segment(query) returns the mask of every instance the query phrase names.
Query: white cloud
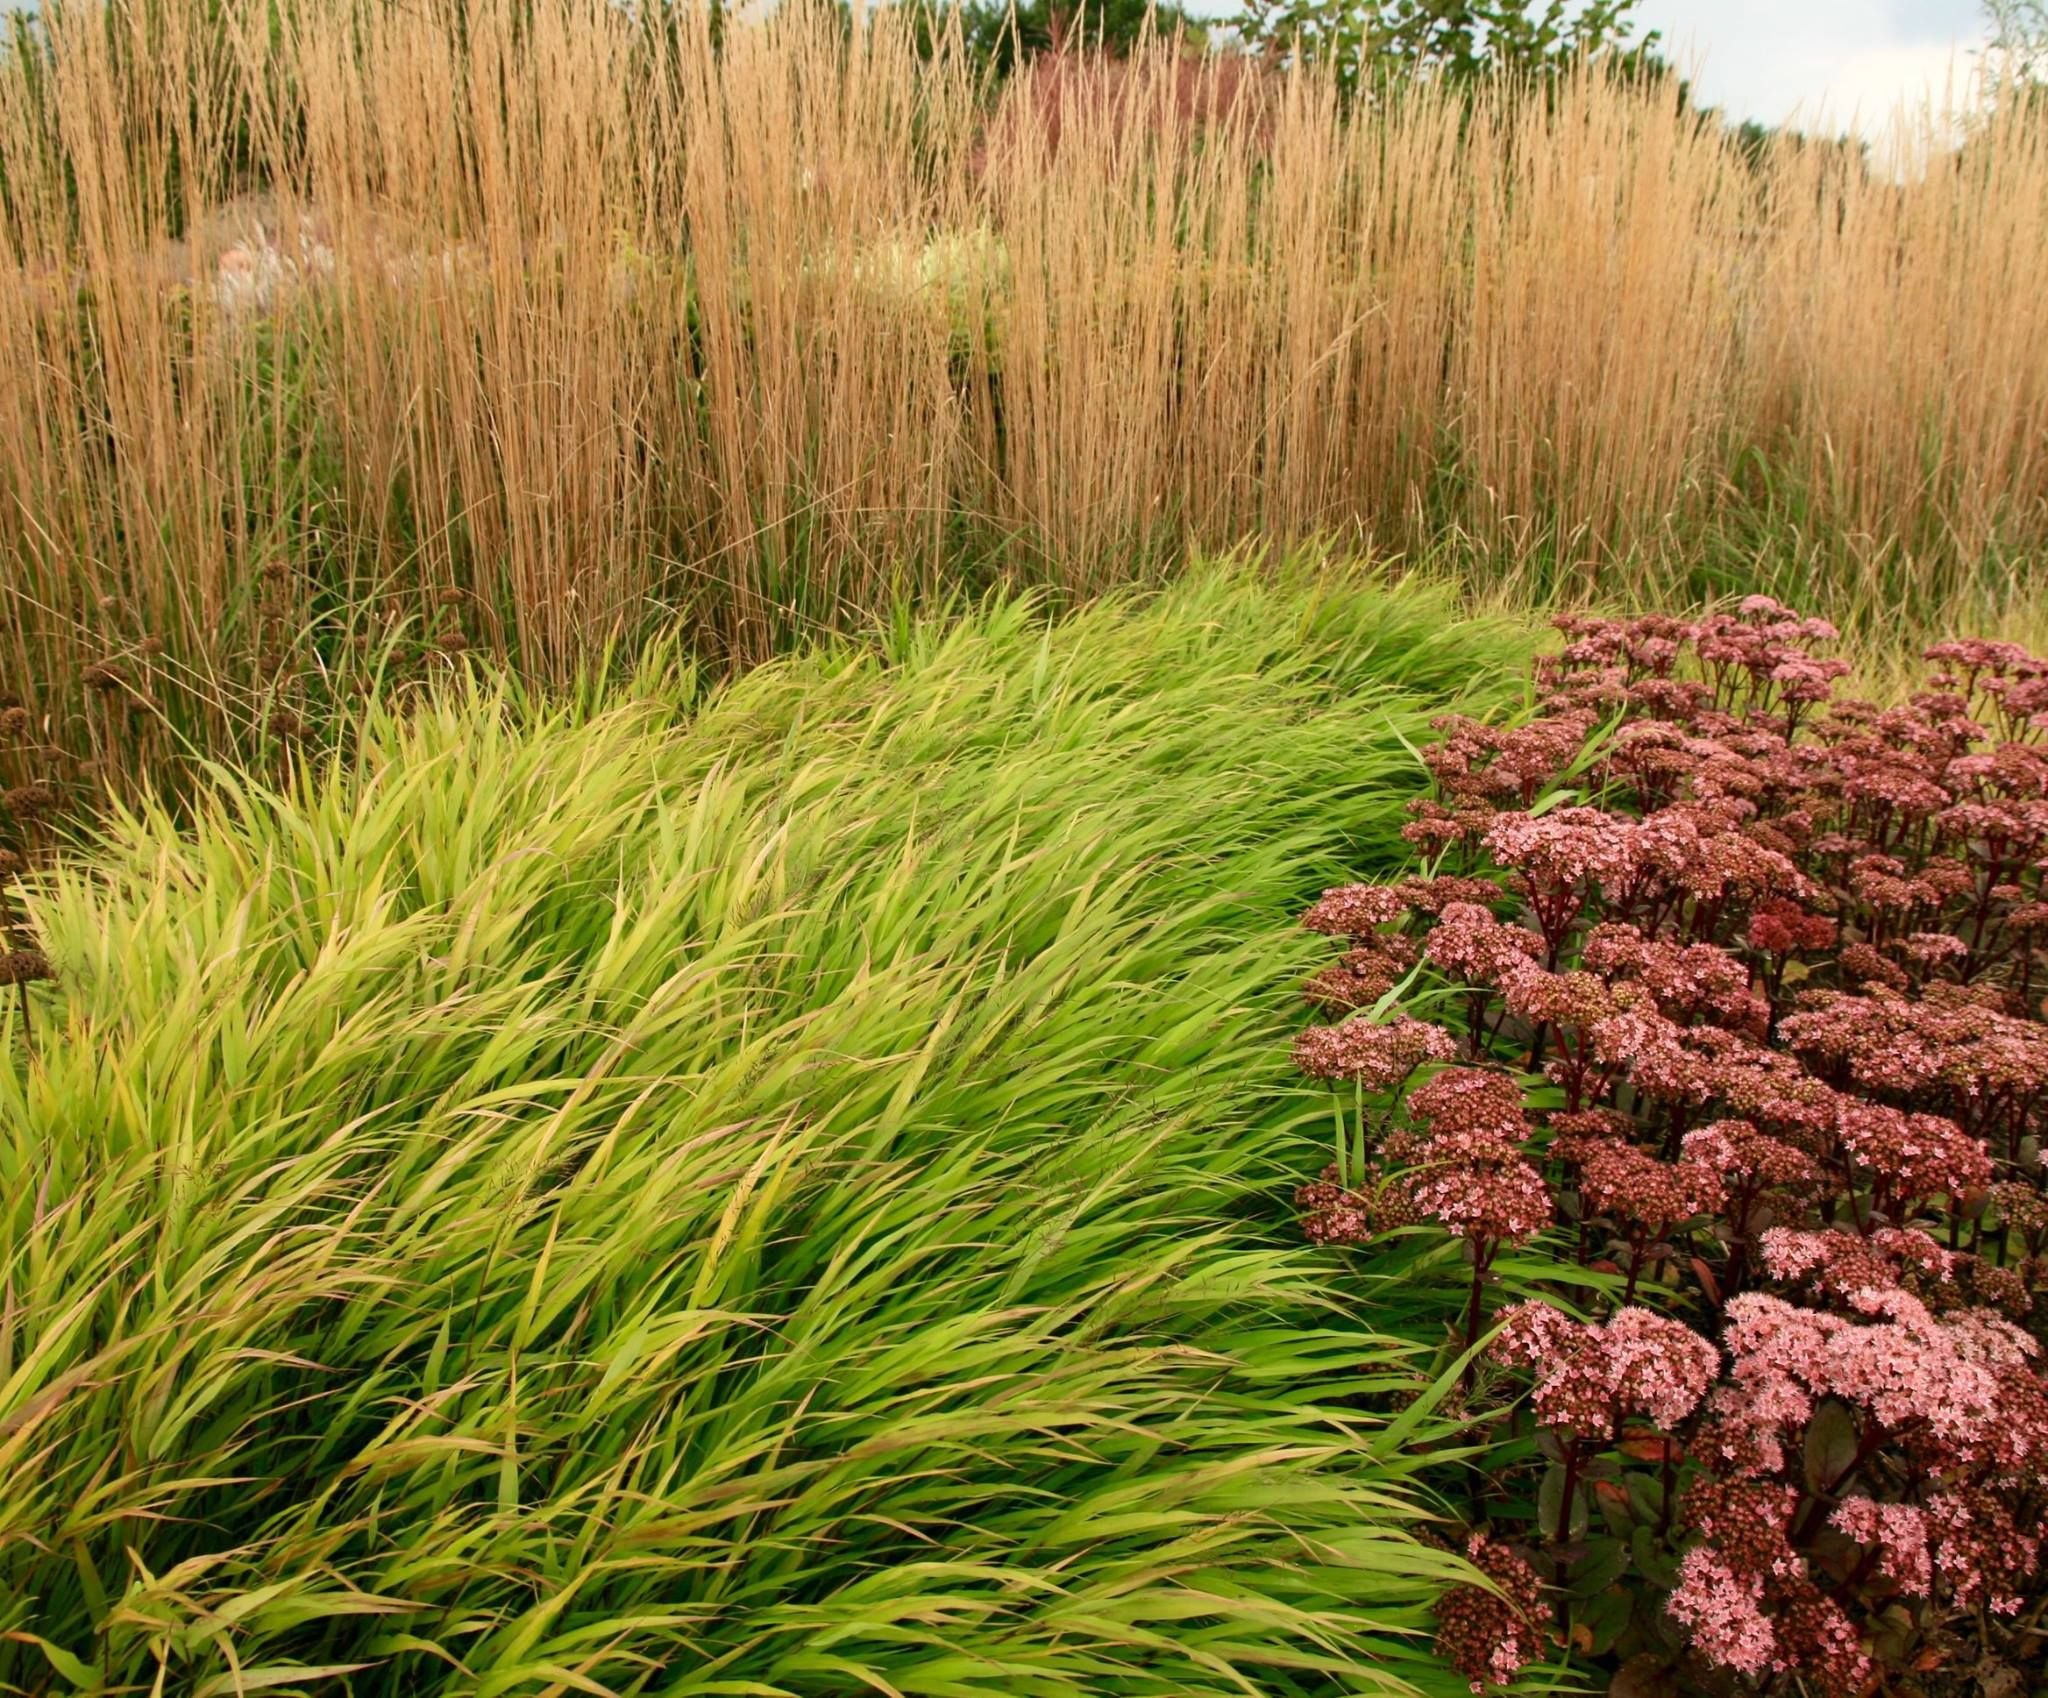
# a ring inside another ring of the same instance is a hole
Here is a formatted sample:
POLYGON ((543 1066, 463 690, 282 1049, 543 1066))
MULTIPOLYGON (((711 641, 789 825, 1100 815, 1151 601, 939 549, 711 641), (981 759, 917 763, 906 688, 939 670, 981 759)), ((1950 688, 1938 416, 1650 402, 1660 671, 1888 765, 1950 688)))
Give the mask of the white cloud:
POLYGON ((1983 18, 1977 0, 1643 0, 1637 14, 1646 25, 1662 30, 1666 54, 1694 76, 1698 97, 1739 117, 1776 124, 1794 120, 1809 128, 1882 131, 1902 104, 1916 106, 1942 98, 1951 81, 1960 97, 1975 69, 1973 50, 1983 42, 1983 18))
POLYGON ((1824 98, 1828 115, 1843 123, 1856 120, 1859 128, 1886 122, 1902 103, 1911 109, 1931 100, 1937 105, 1966 98, 1975 70, 1975 60, 1957 43, 1932 43, 1871 48, 1852 55, 1837 68, 1824 98))

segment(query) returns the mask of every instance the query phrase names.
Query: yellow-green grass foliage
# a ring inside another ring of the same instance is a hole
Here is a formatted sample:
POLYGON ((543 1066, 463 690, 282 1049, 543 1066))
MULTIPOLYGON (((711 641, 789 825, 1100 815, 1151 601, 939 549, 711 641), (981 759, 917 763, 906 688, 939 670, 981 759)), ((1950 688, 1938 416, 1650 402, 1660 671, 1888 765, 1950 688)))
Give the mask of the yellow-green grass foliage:
POLYGON ((1427 1602, 1457 1559, 1424 1542, 1417 1441, 1443 1441, 1443 1415, 1387 1395, 1428 1386, 1434 1316, 1360 1300, 1293 1231, 1285 1194, 1322 1143, 1326 1107, 1288 1080, 1294 985, 1316 949, 1291 918, 1320 881, 1393 860, 1418 737, 1437 702, 1499 703, 1528 659, 1518 627, 1457 622, 1441 596, 1280 591, 1207 575, 1143 606, 1112 600, 1051 626, 1025 605, 764 667, 716 692, 660 670, 604 702, 548 707, 507 688, 451 685, 405 719, 368 711, 351 755, 272 788, 221 775, 188 830, 144 808, 33 877, 26 902, 59 976, 0 1013, 0 1673, 10 1691, 913 1695, 1070 1698, 1460 1690, 1429 1659, 1427 1602))

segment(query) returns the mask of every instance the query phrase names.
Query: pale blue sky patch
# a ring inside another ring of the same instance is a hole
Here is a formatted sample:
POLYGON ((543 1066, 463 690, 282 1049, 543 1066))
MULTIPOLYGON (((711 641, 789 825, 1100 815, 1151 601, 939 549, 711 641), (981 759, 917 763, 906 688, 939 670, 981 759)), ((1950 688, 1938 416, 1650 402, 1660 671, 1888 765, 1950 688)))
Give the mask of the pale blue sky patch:
POLYGON ((1772 124, 1797 121, 1807 128, 1875 132, 1884 126, 1900 103, 1940 102, 1952 73, 1959 100, 1976 69, 1986 27, 1979 0, 1642 0, 1636 14, 1645 26, 1662 31, 1665 55, 1694 75, 1698 97, 1738 118, 1753 118, 1772 124))

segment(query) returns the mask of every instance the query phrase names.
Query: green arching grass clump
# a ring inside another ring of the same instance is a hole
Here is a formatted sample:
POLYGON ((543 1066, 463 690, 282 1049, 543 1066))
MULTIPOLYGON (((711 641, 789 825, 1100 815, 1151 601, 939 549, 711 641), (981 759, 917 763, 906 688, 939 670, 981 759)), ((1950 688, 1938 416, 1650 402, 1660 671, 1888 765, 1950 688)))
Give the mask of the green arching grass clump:
POLYGON ((145 808, 40 877, 28 905, 57 970, 25 1035, 13 1002, 0 1016, 0 1681, 13 1691, 1169 1696, 1455 1688, 1430 1657, 1427 1606, 1454 1559, 1422 1541, 1409 1441, 1441 1427, 1366 1411, 1426 1364, 1389 1319, 1350 1312, 1274 1205, 1322 1111, 1286 1083, 1292 987, 1316 948, 1291 922, 1319 876, 1392 861, 1417 738, 1444 703, 1514 691, 1531 639, 1511 624, 1460 623, 1435 593, 1205 575, 1150 602, 1112 601, 1048 624, 1020 605, 763 668, 716 693, 655 671, 609 702, 548 708, 481 682, 364 722, 352 754, 275 792, 222 774, 187 828, 145 808))

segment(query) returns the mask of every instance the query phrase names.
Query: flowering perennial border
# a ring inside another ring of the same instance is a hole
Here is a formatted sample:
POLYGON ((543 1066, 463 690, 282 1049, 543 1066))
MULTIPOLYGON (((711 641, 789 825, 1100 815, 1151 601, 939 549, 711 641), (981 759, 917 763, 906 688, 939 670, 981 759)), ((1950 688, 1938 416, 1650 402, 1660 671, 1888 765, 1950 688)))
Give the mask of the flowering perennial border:
POLYGON ((1944 1689, 1957 1676, 2028 1691, 2048 1673, 2048 1387, 2040 1368, 2048 1268, 2048 1026, 2041 1003, 2048 911, 2048 662, 2006 643, 1943 643, 1922 692, 1895 708, 1840 697, 1830 627, 1758 597, 1701 621, 1560 619, 1567 645, 1539 664, 1540 709, 1512 728, 1447 717, 1425 758, 1434 782, 1405 829, 1427 861, 1421 876, 1328 891, 1304 918, 1346 950, 1305 988, 1330 1021, 1302 1032, 1295 1060, 1361 1110, 1333 1165, 1297 1193, 1307 1236, 1337 1246, 1441 1230, 1460 1241, 1471 1275, 1459 1336, 1467 1407, 1490 1428, 1494 1461, 1467 1548, 1495 1589, 1463 1588, 1442 1604, 1440 1649, 1481 1689, 1561 1646, 1633 1693, 1724 1690, 1789 1677, 1827 1696, 1944 1689), (1539 1240, 1557 1250, 1560 1278, 1498 1315, 1488 1311, 1502 1253, 1539 1240))

